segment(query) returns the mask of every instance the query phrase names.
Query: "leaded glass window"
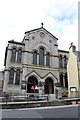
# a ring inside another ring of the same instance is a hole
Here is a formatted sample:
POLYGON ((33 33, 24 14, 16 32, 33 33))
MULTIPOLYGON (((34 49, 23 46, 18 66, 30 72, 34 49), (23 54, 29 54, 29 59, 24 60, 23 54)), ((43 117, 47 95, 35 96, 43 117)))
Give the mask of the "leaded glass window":
POLYGON ((39 65, 44 65, 44 49, 42 48, 40 48, 39 59, 39 65))
POLYGON ((19 68, 16 72, 16 75, 15 84, 18 85, 20 84, 20 71, 19 68))
POLYGON ((11 58, 11 62, 15 62, 16 58, 16 50, 17 49, 13 48, 11 58))
POLYGON ((15 69, 11 68, 9 74, 9 82, 7 83, 12 84, 13 84, 14 78, 14 70, 15 69))
POLYGON ((50 66, 50 55, 51 54, 47 53, 46 58, 46 66, 50 66))
POLYGON ((20 49, 18 50, 17 61, 19 63, 21 63, 22 54, 22 50, 20 49))
POLYGON ((37 52, 35 50, 33 53, 33 64, 37 64, 37 52))

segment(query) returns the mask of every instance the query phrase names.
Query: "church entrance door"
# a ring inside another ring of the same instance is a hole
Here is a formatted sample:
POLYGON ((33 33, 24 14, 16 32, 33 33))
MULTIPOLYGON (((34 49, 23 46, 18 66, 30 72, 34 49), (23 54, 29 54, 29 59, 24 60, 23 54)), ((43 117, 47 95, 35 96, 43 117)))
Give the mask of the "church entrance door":
POLYGON ((34 93, 34 89, 30 89, 33 87, 34 88, 38 85, 38 81, 36 77, 32 76, 28 78, 27 91, 27 93, 34 93))
POLYGON ((45 94, 53 94, 54 92, 54 87, 53 80, 51 78, 47 78, 45 81, 45 94))

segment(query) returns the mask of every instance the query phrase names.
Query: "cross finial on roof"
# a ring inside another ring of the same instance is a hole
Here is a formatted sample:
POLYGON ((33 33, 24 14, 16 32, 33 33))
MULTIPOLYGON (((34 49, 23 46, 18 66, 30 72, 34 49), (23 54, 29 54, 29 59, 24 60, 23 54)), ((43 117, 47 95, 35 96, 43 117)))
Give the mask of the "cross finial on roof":
POLYGON ((43 25, 45 24, 41 23, 41 27, 43 27, 43 25))

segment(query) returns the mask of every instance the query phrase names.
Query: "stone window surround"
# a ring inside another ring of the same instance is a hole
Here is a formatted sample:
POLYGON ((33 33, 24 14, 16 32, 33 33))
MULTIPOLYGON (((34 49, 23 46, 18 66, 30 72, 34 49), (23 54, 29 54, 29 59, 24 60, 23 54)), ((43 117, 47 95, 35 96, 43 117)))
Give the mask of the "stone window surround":
MULTIPOLYGON (((14 46, 10 49, 7 50, 11 50, 11 58, 12 56, 12 50, 15 49, 16 49, 16 56, 14 64, 15 62, 19 64, 22 63, 22 55, 21 58, 21 62, 19 62, 21 63, 17 62, 18 51, 21 50, 22 50, 23 53, 23 48, 22 47, 18 47, 14 46)), ((12 62, 11 59, 10 57, 10 62, 12 62)))
POLYGON ((22 51, 23 50, 19 49, 17 55, 17 63, 21 63, 22 61, 22 51))
MULTIPOLYGON (((44 66, 46 66, 46 55, 49 54, 50 56, 50 62, 51 60, 51 53, 48 51, 47 51, 45 47, 40 46, 39 49, 42 48, 44 49, 44 66)), ((38 51, 40 50, 34 49, 33 52, 35 52, 36 50, 37 54, 37 64, 38 66, 39 58, 39 52, 38 51)), ((51 64, 50 65, 51 67, 51 64)))
POLYGON ((21 74, 20 69, 17 69, 16 71, 15 84, 18 85, 20 84, 20 72, 21 74))
MULTIPOLYGON (((10 69, 14 69, 14 75, 13 84, 9 84, 9 76, 8 79, 8 85, 16 85, 18 84, 15 84, 16 76, 16 72, 19 68, 20 71, 20 82, 18 86, 21 84, 21 77, 22 69, 18 67, 18 68, 12 67, 11 66, 8 70, 10 74, 10 69)), ((9 74, 8 73, 8 75, 9 75, 9 74)))
MULTIPOLYGON (((68 59, 67 55, 64 55, 60 54, 59 57, 61 56, 62 58, 62 68, 65 68, 64 63, 64 59, 65 57, 67 62, 68 59)), ((59 60, 59 62, 60 62, 60 61, 59 60)), ((60 66, 60 65, 59 64, 59 66, 60 66)))
MULTIPOLYGON (((67 73, 68 72, 63 73, 62 71, 59 75, 59 80, 60 78, 61 73, 63 76, 63 87, 66 87, 65 82, 65 77, 67 73)), ((67 79, 68 81, 68 78, 67 79)))
POLYGON ((11 59, 10 57, 11 60, 9 61, 14 62, 16 61, 16 48, 13 48, 11 52, 11 59))

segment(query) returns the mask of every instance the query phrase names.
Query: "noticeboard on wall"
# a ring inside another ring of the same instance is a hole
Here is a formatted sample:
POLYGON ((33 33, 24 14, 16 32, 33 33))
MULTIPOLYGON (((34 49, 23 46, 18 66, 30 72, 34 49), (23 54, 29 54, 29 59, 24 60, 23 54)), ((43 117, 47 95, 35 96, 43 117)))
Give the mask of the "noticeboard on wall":
POLYGON ((70 92, 76 92, 77 91, 76 87, 70 87, 70 92))

